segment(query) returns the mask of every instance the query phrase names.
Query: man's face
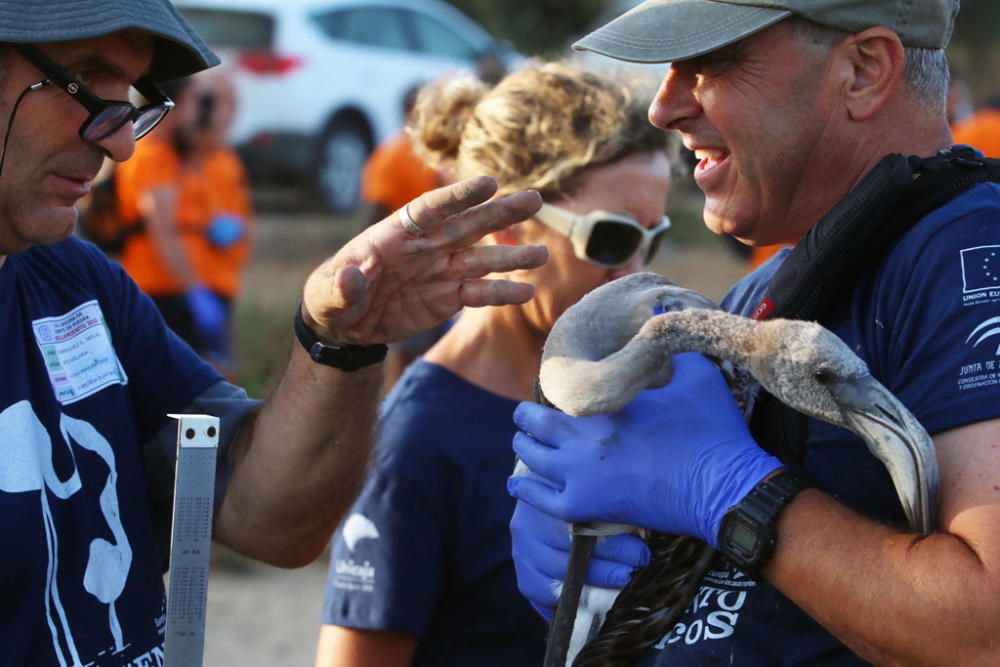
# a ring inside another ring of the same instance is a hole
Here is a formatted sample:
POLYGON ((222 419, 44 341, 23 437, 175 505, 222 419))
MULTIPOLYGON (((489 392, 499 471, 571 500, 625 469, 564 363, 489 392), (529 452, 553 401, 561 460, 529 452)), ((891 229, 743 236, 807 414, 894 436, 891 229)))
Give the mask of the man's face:
MULTIPOLYGON (((0 85, 0 139, 10 130, 0 180, 0 257, 39 244, 47 244, 65 239, 72 233, 76 220, 75 204, 86 193, 106 156, 118 161, 128 159, 134 148, 131 123, 127 123, 115 133, 98 144, 86 143, 77 132, 88 115, 87 110, 56 85, 48 85, 25 93, 11 123, 11 114, 18 97, 29 85, 46 78, 14 50, 4 52, 2 78, 0 85)), ((147 70, 152 60, 153 40, 149 36, 134 32, 121 32, 99 38, 35 45, 103 99, 129 100, 129 86, 147 70)))
POLYGON ((735 44, 694 59, 674 63, 650 108, 650 121, 659 128, 679 130, 686 145, 699 159, 694 178, 706 196, 704 218, 709 229, 761 245, 796 241, 843 193, 830 200, 823 180, 829 178, 828 156, 837 132, 832 97, 825 87, 828 48, 805 44, 795 38, 792 29, 783 22, 735 44))

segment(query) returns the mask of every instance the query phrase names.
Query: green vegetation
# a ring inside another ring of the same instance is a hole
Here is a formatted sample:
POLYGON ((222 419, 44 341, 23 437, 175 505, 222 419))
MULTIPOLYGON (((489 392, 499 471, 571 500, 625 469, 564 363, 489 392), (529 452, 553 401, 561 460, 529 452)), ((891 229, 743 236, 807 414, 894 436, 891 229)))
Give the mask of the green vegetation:
POLYGON ((543 56, 556 56, 565 52, 571 37, 582 33, 594 23, 612 3, 604 0, 508 0, 501 2, 495 0, 451 0, 453 4, 476 20, 497 38, 508 41, 524 54, 543 56))

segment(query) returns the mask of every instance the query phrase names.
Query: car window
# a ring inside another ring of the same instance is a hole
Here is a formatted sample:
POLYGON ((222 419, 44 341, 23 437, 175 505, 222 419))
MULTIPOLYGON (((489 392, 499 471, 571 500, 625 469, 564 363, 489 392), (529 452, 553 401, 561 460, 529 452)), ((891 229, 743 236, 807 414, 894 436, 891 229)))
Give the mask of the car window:
POLYGON ((189 8, 185 8, 180 11, 206 42, 216 48, 240 50, 266 49, 272 47, 274 24, 272 17, 261 13, 189 8))
POLYGON ((412 46, 406 31, 399 11, 388 8, 372 8, 370 9, 352 9, 327 12, 313 16, 316 24, 331 38, 369 46, 400 50, 412 50, 412 46))
POLYGON ((449 27, 432 17, 408 10, 406 17, 415 35, 418 49, 423 52, 439 56, 470 61, 478 59, 480 55, 477 50, 463 38, 449 27))

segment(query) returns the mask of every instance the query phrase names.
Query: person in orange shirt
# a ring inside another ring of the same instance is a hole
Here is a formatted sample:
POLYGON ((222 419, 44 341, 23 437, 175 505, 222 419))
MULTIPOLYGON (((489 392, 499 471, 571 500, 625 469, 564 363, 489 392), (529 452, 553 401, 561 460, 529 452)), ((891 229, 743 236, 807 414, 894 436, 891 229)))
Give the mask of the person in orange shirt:
MULTIPOLYGON (((369 223, 377 222, 390 213, 399 209, 413 199, 444 184, 443 180, 437 171, 429 167, 414 153, 409 135, 405 127, 375 149, 365 164, 362 179, 362 197, 370 204, 369 223)), ((417 86, 408 91, 403 100, 404 119, 409 126, 419 87, 417 86)))
POLYGON ((223 140, 232 116, 235 97, 224 72, 210 72, 175 84, 172 96, 177 108, 146 141, 138 145, 133 159, 118 166, 116 185, 119 215, 133 230, 126 240, 120 262, 142 290, 152 297, 168 325, 201 355, 226 374, 233 374, 229 329, 232 302, 240 290, 242 270, 249 256, 252 215, 245 168, 235 153, 223 140))
POLYGON ((988 105, 976 112, 970 117, 955 124, 952 129, 953 139, 956 144, 965 144, 970 145, 980 150, 988 157, 1000 157, 1000 109, 988 105))

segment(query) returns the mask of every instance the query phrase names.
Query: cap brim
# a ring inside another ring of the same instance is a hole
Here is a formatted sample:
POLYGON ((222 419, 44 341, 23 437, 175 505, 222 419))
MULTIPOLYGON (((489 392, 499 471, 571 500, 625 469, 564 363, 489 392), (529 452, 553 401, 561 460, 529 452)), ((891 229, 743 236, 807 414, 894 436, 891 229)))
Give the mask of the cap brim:
POLYGON ((747 6, 704 0, 649 0, 579 40, 572 47, 577 50, 590 51, 623 61, 642 63, 661 63, 689 59, 728 45, 762 30, 790 16, 792 12, 785 10, 747 6))

